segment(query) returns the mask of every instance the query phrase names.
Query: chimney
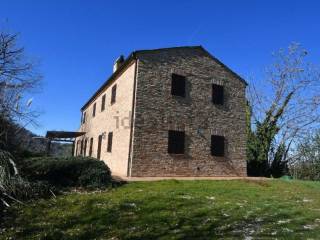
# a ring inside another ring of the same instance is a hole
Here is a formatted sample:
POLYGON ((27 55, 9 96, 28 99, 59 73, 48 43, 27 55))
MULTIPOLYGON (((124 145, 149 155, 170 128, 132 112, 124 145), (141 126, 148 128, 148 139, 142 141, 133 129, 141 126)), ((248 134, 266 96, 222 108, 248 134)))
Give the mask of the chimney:
POLYGON ((113 68, 113 73, 116 72, 119 67, 123 64, 124 60, 124 56, 122 55, 120 55, 116 60, 114 63, 113 68))

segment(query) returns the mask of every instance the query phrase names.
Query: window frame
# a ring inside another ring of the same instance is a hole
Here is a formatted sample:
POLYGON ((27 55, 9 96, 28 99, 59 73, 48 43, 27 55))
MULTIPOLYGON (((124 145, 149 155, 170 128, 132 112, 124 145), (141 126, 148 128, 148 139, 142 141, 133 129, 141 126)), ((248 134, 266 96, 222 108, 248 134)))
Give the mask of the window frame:
POLYGON ((112 105, 116 102, 117 88, 117 84, 113 85, 113 86, 111 90, 111 105, 112 105))
POLYGON ((111 153, 112 152, 113 138, 113 132, 109 132, 108 135, 107 151, 107 152, 111 153))
POLYGON ((211 155, 215 157, 225 157, 226 152, 225 151, 226 144, 226 140, 224 136, 218 135, 211 135, 211 145, 210 149, 211 151, 211 155), (215 146, 219 146, 217 148, 213 147, 215 146), (219 144, 219 141, 222 141, 222 143, 220 142, 219 144), (214 150, 217 149, 219 150, 214 150), (218 140, 218 144, 217 142, 218 140))
POLYGON ((106 95, 105 93, 102 97, 101 102, 101 112, 103 112, 104 111, 106 106, 105 107, 106 103, 106 95))
POLYGON ((100 160, 101 159, 101 155, 102 145, 103 137, 101 133, 98 137, 98 141, 97 154, 97 159, 100 160))
POLYGON ((95 117, 96 115, 96 101, 93 105, 92 113, 92 117, 95 117))
POLYGON ((182 155, 185 154, 185 141, 186 139, 185 134, 186 136, 185 131, 169 130, 168 133, 168 149, 167 149, 169 154, 173 154, 178 155, 178 154, 182 155))
POLYGON ((222 85, 217 84, 213 83, 212 84, 212 103, 216 105, 224 105, 224 86, 222 85))
POLYGON ((87 111, 83 112, 82 117, 82 124, 86 123, 86 112, 87 111))
POLYGON ((186 76, 174 73, 172 73, 171 76, 171 94, 172 96, 185 98, 186 96, 186 84, 187 80, 186 76), (182 81, 183 79, 183 88, 180 88, 180 86, 182 81), (179 82, 180 80, 180 84, 179 82), (184 90, 181 90, 182 89, 184 90))

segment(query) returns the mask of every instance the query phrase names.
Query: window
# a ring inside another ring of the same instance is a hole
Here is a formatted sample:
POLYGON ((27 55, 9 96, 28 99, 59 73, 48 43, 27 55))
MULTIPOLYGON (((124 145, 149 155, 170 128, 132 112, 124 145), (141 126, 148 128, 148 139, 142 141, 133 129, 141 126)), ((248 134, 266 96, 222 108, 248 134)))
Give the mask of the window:
POLYGON ((105 104, 106 96, 105 93, 102 97, 101 108, 101 112, 105 110, 105 104))
POLYGON ((115 85, 112 87, 111 100, 111 104, 115 103, 116 101, 116 95, 117 85, 115 85))
POLYGON ((112 150, 112 144, 113 136, 113 132, 109 132, 108 135, 108 139, 107 152, 111 152, 112 150))
POLYGON ((86 156, 87 144, 87 139, 85 139, 84 146, 84 156, 86 156))
POLYGON ((90 140, 89 153, 90 158, 92 156, 93 146, 93 138, 91 138, 90 140))
POLYGON ((102 135, 99 135, 98 140, 97 156, 97 159, 100 159, 101 155, 101 151, 102 139, 102 135))
POLYGON ((224 136, 211 135, 211 155, 216 156, 224 156, 225 139, 224 136))
POLYGON ((93 107, 92 116, 95 117, 96 113, 96 103, 94 103, 93 107))
POLYGON ((169 130, 168 135, 168 153, 175 154, 184 154, 185 136, 185 132, 181 131, 175 131, 169 130))
POLYGON ((86 121, 86 112, 84 112, 82 118, 82 123, 84 124, 86 121))
POLYGON ((183 76, 175 74, 172 74, 171 90, 171 94, 175 96, 178 96, 185 97, 185 92, 186 78, 183 76))
POLYGON ((224 90, 223 86, 215 84, 212 84, 212 101, 214 104, 223 105, 224 101, 224 90))

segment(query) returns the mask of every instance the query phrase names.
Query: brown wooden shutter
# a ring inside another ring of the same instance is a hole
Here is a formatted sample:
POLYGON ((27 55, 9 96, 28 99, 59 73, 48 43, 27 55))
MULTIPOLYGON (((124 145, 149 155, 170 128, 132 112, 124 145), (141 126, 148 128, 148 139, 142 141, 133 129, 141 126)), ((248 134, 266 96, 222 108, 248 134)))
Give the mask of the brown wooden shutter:
POLYGON ((96 103, 94 103, 93 108, 92 116, 95 117, 96 113, 96 103))
POLYGON ((86 121, 86 112, 84 112, 83 115, 83 123, 87 122, 86 121))
POLYGON ((169 130, 168 135, 168 153, 173 154, 184 154, 185 138, 185 132, 181 131, 177 131, 169 130))
POLYGON ((107 152, 112 152, 112 146, 113 136, 113 132, 109 132, 108 135, 108 139, 107 152))
POLYGON ((224 156, 225 139, 224 136, 211 135, 211 155, 216 156, 224 156))
POLYGON ((172 74, 171 89, 171 94, 175 96, 185 97, 185 92, 186 78, 183 76, 176 74, 172 74))
POLYGON ((223 105, 224 101, 224 90, 223 86, 215 84, 212 84, 212 102, 215 104, 223 105))
POLYGON ((98 140, 97 156, 97 159, 100 159, 101 157, 101 151, 102 139, 102 135, 99 135, 98 140))
POLYGON ((111 100, 111 104, 115 103, 116 101, 116 95, 117 85, 115 85, 112 87, 111 100))
POLYGON ((101 111, 104 111, 105 109, 105 104, 106 100, 105 102, 106 98, 106 96, 105 93, 102 97, 101 107, 101 111))

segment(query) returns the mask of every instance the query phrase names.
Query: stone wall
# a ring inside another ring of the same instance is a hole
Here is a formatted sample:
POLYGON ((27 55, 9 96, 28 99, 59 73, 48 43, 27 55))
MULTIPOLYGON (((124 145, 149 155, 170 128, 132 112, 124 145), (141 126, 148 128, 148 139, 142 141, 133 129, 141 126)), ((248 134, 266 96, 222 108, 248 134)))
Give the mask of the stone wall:
POLYGON ((139 59, 134 122, 131 176, 246 176, 245 148, 246 144, 245 83, 212 58, 200 48, 174 48, 166 50, 146 52, 137 55, 139 59), (185 154, 181 155, 168 154, 168 130, 184 130, 186 135, 185 154), (171 96, 171 73, 181 74, 187 77, 186 98, 171 96), (211 157, 210 147, 211 135, 221 135, 226 137, 225 157, 211 157), (211 101, 211 83, 223 84, 225 97, 223 106, 214 105, 211 101))

